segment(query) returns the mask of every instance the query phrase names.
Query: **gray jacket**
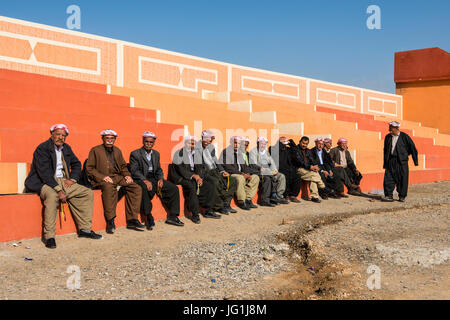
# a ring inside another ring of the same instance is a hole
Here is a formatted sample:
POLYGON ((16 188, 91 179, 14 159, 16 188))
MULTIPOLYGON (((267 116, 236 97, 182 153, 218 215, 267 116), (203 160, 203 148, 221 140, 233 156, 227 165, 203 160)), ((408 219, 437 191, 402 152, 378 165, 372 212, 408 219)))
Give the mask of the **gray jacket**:
POLYGON ((249 163, 255 165, 260 166, 258 167, 262 168, 261 174, 264 175, 273 175, 273 171, 277 170, 277 168, 274 160, 271 156, 267 150, 266 150, 262 153, 256 148, 255 148, 250 151, 249 156, 249 163))

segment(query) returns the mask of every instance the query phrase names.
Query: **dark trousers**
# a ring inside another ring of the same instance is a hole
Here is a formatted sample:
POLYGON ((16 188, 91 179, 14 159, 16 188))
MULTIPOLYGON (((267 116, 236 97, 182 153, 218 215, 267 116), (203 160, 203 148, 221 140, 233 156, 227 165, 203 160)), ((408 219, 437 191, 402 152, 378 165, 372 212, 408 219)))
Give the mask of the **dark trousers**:
POLYGON ((264 203, 270 202, 270 199, 272 191, 272 186, 273 182, 272 181, 272 176, 265 175, 261 175, 260 178, 260 182, 259 186, 260 190, 260 198, 259 200, 261 203, 266 202, 264 203))
POLYGON ((182 187, 188 211, 190 211, 193 215, 197 215, 200 211, 200 206, 201 206, 208 211, 212 209, 215 200, 216 194, 216 190, 214 185, 206 179, 203 179, 203 183, 201 187, 198 188, 196 181, 192 179, 191 180, 183 179, 180 183, 182 187))
MULTIPOLYGON (((161 189, 161 194, 157 194, 160 198, 162 203, 169 213, 169 217, 174 217, 179 216, 180 210, 180 203, 179 192, 178 187, 174 184, 166 180, 163 180, 163 185, 161 189)), ((147 179, 152 185, 152 190, 148 190, 147 185, 141 180, 135 182, 140 185, 142 189, 141 211, 149 220, 153 221, 152 210, 153 206, 152 204, 152 200, 157 192, 157 180, 152 177, 147 177, 147 179)))
POLYGON ((333 175, 331 178, 330 176, 326 177, 325 176, 321 171, 320 173, 320 177, 321 175, 322 180, 325 184, 326 188, 324 192, 329 193, 333 191, 338 192, 344 192, 344 186, 339 176, 337 176, 333 171, 333 175))
POLYGON ((301 186, 301 180, 300 176, 296 173, 295 168, 292 168, 292 170, 284 170, 282 171, 280 167, 280 172, 284 174, 286 179, 286 190, 284 194, 285 197, 297 197, 300 192, 301 186))
POLYGON ((227 177, 223 177, 221 173, 220 173, 215 169, 208 171, 207 178, 206 180, 212 183, 216 190, 216 195, 213 207, 214 210, 218 210, 222 208, 230 205, 233 196, 236 191, 237 187, 237 180, 231 176, 227 177))
POLYGON ((353 184, 357 186, 359 186, 361 181, 363 177, 361 173, 357 175, 353 170, 348 167, 347 168, 339 167, 335 167, 335 172, 342 182, 347 188, 349 190, 351 190, 351 185, 353 184))
POLYGON ((409 170, 408 163, 403 164, 399 162, 397 157, 389 157, 387 168, 385 169, 384 182, 383 184, 384 188, 384 193, 386 197, 392 197, 395 186, 400 197, 406 198, 408 189, 409 170))

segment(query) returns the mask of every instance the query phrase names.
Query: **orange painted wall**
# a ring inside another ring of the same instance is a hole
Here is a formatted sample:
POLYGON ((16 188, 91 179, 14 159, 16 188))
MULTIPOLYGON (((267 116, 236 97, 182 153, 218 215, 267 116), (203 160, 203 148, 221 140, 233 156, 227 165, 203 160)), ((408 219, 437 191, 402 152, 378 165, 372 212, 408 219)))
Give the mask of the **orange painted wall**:
POLYGON ((425 126, 437 128, 443 133, 450 134, 450 79, 443 80, 420 82, 397 83, 396 93, 403 96, 403 105, 404 119, 421 122, 425 126))

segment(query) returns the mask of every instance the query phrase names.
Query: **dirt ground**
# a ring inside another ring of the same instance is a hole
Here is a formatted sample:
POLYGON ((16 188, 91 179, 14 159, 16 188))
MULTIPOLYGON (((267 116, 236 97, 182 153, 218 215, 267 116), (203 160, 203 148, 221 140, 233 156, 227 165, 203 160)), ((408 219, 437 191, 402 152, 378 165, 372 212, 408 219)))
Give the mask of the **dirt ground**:
POLYGON ((450 299, 449 265, 450 251, 449 231, 450 227, 450 180, 441 182, 411 186, 406 203, 387 203, 351 196, 347 199, 330 199, 319 204, 303 201, 299 204, 280 205, 275 208, 263 208, 222 216, 221 220, 203 219, 199 226, 182 217, 186 225, 182 228, 171 226, 158 221, 154 230, 141 232, 119 228, 114 235, 105 234, 102 240, 78 239, 75 234, 56 237, 58 249, 48 250, 38 238, 0 244, 0 299, 450 299))

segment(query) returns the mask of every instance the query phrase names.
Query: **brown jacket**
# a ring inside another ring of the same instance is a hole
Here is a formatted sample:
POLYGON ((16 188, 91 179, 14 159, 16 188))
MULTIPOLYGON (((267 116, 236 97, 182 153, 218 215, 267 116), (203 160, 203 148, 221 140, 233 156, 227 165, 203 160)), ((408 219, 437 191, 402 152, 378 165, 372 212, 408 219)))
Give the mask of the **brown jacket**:
POLYGON ((92 148, 89 153, 89 155, 86 164, 86 171, 89 178, 93 186, 94 187, 98 186, 101 182, 107 175, 111 177, 116 175, 127 176, 132 176, 128 169, 127 164, 124 158, 120 149, 114 146, 113 147, 113 153, 116 164, 114 167, 108 159, 104 145, 103 144, 92 148))
MULTIPOLYGON (((333 162, 337 164, 340 164, 340 151, 339 147, 335 147, 330 150, 329 154, 333 162)), ((347 167, 354 171, 356 170, 356 166, 353 160, 352 159, 350 152, 347 150, 345 150, 346 159, 347 165, 347 167)))

